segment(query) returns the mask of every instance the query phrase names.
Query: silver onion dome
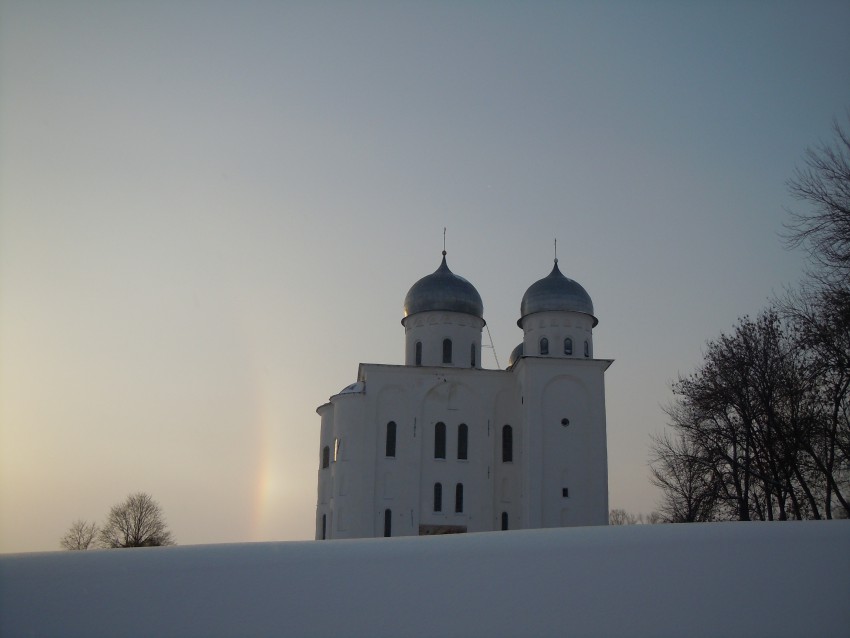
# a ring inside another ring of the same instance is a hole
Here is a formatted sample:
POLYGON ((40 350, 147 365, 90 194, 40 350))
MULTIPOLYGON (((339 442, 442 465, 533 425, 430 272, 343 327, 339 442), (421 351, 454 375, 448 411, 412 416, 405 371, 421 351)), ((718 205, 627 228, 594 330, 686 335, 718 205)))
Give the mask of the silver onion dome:
POLYGON ((464 278, 454 274, 447 266, 445 250, 443 252, 442 263, 435 272, 420 279, 409 289, 404 302, 404 317, 427 311, 448 311, 469 314, 483 319, 483 305, 480 295, 473 285, 464 278))
POLYGON ((508 369, 512 368, 519 360, 524 354, 524 343, 520 343, 514 348, 509 357, 508 364, 508 369))
POLYGON ((531 285, 524 294, 521 304, 521 317, 517 323, 521 328, 523 319, 531 314, 547 311, 566 311, 583 313, 592 317, 594 328, 598 323, 594 311, 592 301, 589 295, 579 283, 564 276, 559 270, 556 258, 554 266, 549 275, 531 285))

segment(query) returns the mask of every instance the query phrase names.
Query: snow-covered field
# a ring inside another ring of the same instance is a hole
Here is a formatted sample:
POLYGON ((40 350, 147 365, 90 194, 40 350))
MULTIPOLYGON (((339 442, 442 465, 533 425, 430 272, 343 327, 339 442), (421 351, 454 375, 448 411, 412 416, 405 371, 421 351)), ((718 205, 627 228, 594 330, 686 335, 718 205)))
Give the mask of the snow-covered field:
POLYGON ((557 529, 446 536, 343 541, 268 543, 9 555, 0 556, 0 636, 366 636, 370 637, 501 636, 844 636, 850 635, 850 521, 770 523, 727 523, 557 529))

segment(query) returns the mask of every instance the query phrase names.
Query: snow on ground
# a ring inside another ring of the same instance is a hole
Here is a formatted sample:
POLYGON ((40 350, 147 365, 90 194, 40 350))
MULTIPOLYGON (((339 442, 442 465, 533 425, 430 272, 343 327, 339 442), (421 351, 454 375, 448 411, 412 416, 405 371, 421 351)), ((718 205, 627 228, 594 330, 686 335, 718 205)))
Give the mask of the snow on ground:
POLYGON ((850 521, 771 523, 726 523, 554 529, 445 536, 340 541, 267 543, 0 555, 0 636, 31 636, 404 636, 410 638, 444 636, 748 636, 847 636, 850 629, 850 521))

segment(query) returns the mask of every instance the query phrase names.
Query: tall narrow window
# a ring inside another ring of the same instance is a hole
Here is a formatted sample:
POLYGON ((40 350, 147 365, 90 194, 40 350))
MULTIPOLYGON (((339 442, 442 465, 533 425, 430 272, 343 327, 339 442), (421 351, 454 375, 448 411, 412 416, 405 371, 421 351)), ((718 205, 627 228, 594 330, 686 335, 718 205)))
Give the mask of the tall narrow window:
POLYGON ((338 438, 335 439, 334 451, 334 455, 333 459, 335 463, 340 459, 341 440, 338 438))
POLYGON ((435 427, 435 436, 434 459, 446 459, 446 427, 444 423, 438 422, 435 427))
POLYGON ((547 337, 541 337, 539 344, 539 351, 540 355, 549 355, 549 346, 547 337))
POLYGON ((572 355, 573 347, 571 338, 567 337, 564 341, 564 354, 567 355, 572 355))
POLYGON ((451 339, 443 339, 443 354, 442 363, 452 363, 452 343, 451 339))
POLYGON ((384 513, 384 537, 392 537, 392 513, 390 509, 386 509, 384 513))
POLYGON ((586 339, 584 342, 584 354, 585 358, 590 356, 589 351, 589 343, 586 339))
POLYGON ((501 531, 505 531, 509 529, 508 522, 509 524, 508 517, 508 513, 506 512, 502 512, 501 515, 501 531))
POLYGON ((512 427, 509 425, 504 425, 502 429, 502 462, 512 462, 513 456, 513 444, 512 427))
POLYGON ((396 424, 394 421, 390 421, 387 425, 385 452, 385 457, 396 457, 396 424))
POLYGON ((418 340, 415 344, 415 366, 422 366, 422 342, 418 340))
POLYGON ((475 343, 471 344, 471 355, 470 364, 472 368, 476 367, 476 348, 475 343))
POLYGON ((466 424, 460 424, 458 430, 458 437, 457 458, 460 460, 467 460, 468 456, 468 428, 466 424))
POLYGON ((464 505, 463 500, 463 484, 459 483, 456 485, 455 504, 455 513, 462 513, 464 505))
POLYGON ((330 451, 329 446, 324 446, 322 453, 322 468, 328 468, 330 459, 330 451))
POLYGON ((324 540, 326 539, 327 521, 327 516, 328 515, 324 514, 322 516, 322 520, 321 539, 324 540))
POLYGON ((434 484, 433 503, 433 508, 434 512, 442 512, 442 486, 439 482, 434 484))

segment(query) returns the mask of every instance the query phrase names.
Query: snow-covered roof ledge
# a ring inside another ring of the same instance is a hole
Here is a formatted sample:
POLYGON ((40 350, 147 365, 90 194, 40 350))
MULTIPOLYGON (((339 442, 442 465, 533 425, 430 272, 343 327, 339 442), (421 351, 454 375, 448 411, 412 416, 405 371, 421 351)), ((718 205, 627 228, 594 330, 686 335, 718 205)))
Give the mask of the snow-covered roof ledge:
POLYGON ((370 636, 465 636, 713 636, 846 636, 850 617, 850 521, 821 522, 725 523, 558 529, 444 536, 343 541, 264 543, 7 555, 0 556, 0 636, 370 636))

